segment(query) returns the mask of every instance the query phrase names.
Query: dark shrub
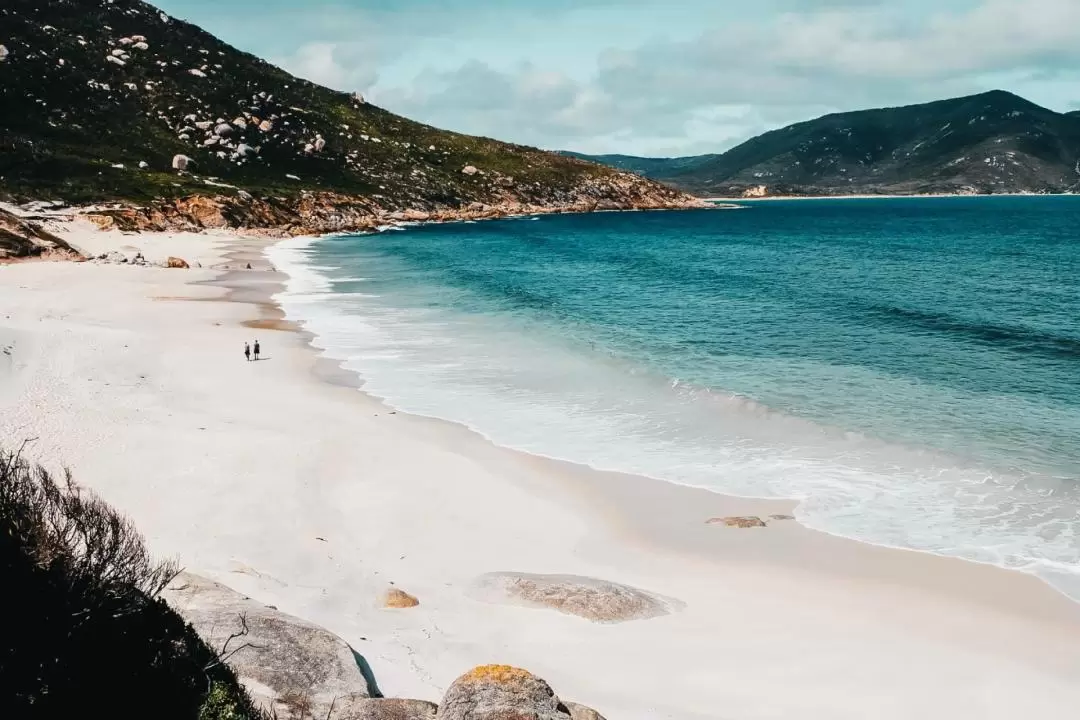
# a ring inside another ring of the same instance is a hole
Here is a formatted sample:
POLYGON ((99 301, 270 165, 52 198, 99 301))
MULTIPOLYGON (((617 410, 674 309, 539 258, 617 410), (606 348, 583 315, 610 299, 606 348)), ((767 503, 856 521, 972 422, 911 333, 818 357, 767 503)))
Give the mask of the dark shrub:
POLYGON ((196 719, 214 687, 214 702, 236 708, 232 716, 238 719, 256 716, 231 671, 176 613, 156 596, 177 573, 175 563, 153 561, 134 526, 94 494, 76 486, 68 472, 60 484, 42 466, 32 466, 16 454, 0 451, 0 718, 22 720, 92 716, 118 718, 196 719))

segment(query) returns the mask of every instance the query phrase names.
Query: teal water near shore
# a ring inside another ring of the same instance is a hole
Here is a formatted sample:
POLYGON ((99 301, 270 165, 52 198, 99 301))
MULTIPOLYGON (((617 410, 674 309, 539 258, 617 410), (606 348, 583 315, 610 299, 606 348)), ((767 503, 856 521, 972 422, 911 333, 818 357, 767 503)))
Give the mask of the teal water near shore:
POLYGON ((370 235, 287 241, 269 251, 275 264, 291 277, 279 300, 289 317, 303 323, 323 351, 363 377, 365 390, 406 411, 462 422, 503 445, 601 468, 635 473, 737 495, 799 498, 798 520, 812 527, 870 542, 955 556, 1035 572, 1074 597, 1080 597, 1080 264, 1080 197, 1005 197, 787 201, 748 204, 739 210, 593 214, 422 226, 370 235))

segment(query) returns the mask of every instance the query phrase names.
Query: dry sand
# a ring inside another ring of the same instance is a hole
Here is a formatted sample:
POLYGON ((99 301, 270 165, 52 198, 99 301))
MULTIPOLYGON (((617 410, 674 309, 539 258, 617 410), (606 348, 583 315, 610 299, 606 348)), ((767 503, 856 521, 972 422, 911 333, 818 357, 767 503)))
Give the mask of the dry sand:
POLYGON ((122 235, 60 227, 74 244, 91 250, 136 247, 152 260, 175 254, 205 266, 189 271, 73 263, 29 263, 0 267, 0 352, 0 426, 0 436, 9 443, 36 436, 29 452, 56 467, 63 465, 134 519, 157 554, 177 556, 185 567, 335 631, 367 658, 385 694, 435 700, 458 674, 479 663, 518 664, 549 680, 563 698, 594 706, 612 720, 672 718, 948 720, 1072 716, 1080 705, 1080 608, 1032 577, 972 563, 870 546, 810 531, 787 519, 749 530, 706 523, 715 516, 788 514, 791 503, 741 500, 642 478, 598 472, 497 447, 461 426, 399 413, 357 390, 358 379, 322 361, 268 299, 281 278, 265 266, 260 242, 213 235, 122 235), (509 571, 584 576, 619 582, 680 602, 673 614, 611 626, 544 609, 481 602, 469 593, 479 575, 509 571), (386 610, 380 602, 394 586, 420 599, 417 607, 386 610), (245 363, 241 347, 258 337, 266 360, 245 363))

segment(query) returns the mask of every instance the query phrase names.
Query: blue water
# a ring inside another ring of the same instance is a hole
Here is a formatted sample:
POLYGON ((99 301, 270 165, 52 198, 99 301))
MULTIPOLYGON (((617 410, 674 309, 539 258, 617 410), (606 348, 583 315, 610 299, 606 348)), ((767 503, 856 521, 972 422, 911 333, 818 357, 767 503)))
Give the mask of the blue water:
POLYGON ((800 498, 798 518, 809 526, 871 542, 956 556, 1036 572, 1070 594, 1080 595, 1080 230, 1080 197, 763 201, 734 210, 576 215, 417 227, 379 234, 286 242, 270 251, 273 261, 291 276, 282 306, 316 336, 315 344, 363 377, 366 390, 405 410, 464 423, 502 444, 546 455, 740 495, 800 498))

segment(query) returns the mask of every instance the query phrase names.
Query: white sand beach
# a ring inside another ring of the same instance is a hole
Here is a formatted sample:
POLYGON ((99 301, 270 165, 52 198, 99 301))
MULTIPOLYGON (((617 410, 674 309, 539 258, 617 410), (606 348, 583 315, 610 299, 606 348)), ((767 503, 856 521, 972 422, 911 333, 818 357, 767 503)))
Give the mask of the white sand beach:
POLYGON ((267 241, 219 235, 121 235, 72 224, 56 229, 87 252, 136 247, 151 261, 175 254, 193 263, 191 270, 64 262, 30 262, 0 267, 0 438, 10 445, 35 437, 25 453, 62 467, 134 519, 157 555, 177 557, 184 567, 337 632, 367 659, 385 695, 436 700, 455 677, 478 663, 516 664, 550 681, 562 698, 591 705, 611 720, 681 719, 934 720, 1072 717, 1080 705, 1080 607, 1031 576, 967 562, 870 546, 812 531, 786 519, 747 529, 707 523, 712 517, 789 514, 792 503, 740 500, 642 478, 604 473, 496 447, 464 427, 399 413, 357 389, 358 379, 322 361, 268 300, 281 281, 261 254, 267 241), (679 601, 668 615, 614 624, 596 623, 552 610, 484 602, 473 589, 478 576, 498 572, 570 574, 622 583, 679 601), (392 586, 418 597, 419 607, 385 610, 378 600, 392 586), (258 337, 265 360, 245 363, 242 344, 258 337))

